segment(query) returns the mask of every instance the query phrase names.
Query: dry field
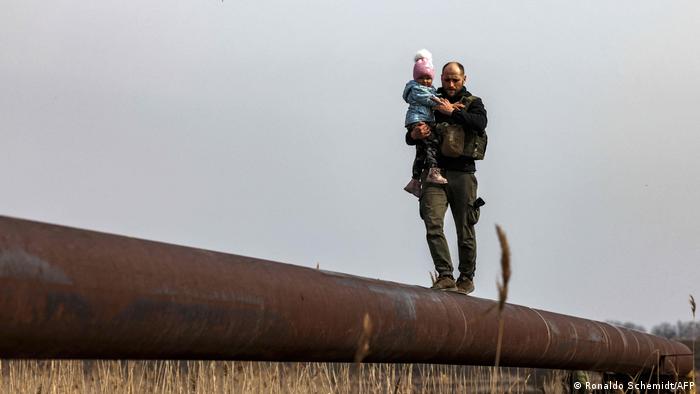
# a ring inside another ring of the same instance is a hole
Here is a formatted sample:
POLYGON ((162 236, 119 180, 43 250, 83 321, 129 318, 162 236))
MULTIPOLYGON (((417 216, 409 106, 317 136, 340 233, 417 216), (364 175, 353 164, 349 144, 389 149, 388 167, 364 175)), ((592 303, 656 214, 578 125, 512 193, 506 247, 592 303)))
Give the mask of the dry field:
POLYGON ((498 384, 494 391, 513 393, 565 393, 569 376, 565 371, 544 372, 540 370, 452 366, 415 364, 288 363, 221 361, 146 361, 4 360, 0 362, 0 393, 188 393, 422 393, 491 393, 493 372, 500 371, 498 384))
MULTIPOLYGON (((126 393, 130 394, 151 393, 212 394, 221 393, 437 393, 569 393, 571 373, 567 371, 551 370, 435 365, 429 364, 363 364, 339 363, 296 363, 217 361, 148 361, 126 360, 115 361, 45 360, 0 360, 0 393, 64 394, 85 393, 126 393)), ((586 381, 601 383, 601 374, 588 373, 586 381)))

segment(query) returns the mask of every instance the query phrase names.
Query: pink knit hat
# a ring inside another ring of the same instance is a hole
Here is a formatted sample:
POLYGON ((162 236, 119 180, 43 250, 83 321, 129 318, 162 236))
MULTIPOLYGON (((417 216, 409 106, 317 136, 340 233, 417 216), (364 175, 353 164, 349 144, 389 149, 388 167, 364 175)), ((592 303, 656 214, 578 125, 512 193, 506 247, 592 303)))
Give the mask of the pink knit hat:
POLYGON ((432 61, 432 54, 426 49, 422 49, 417 52, 414 58, 415 62, 413 70, 413 79, 416 80, 421 76, 428 75, 432 78, 434 78, 435 70, 432 61))

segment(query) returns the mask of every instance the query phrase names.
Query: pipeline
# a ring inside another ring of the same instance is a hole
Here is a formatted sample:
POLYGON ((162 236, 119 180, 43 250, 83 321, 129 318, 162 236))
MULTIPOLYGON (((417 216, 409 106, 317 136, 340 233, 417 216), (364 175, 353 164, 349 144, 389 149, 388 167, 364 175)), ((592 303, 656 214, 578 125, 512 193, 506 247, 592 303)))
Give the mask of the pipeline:
MULTIPOLYGON (((363 361, 487 365, 494 364, 499 315, 493 300, 435 291, 416 286, 358 277, 253 258, 0 216, 0 358, 213 359, 352 362, 364 340, 369 347, 363 361)), ((656 370, 662 374, 685 376, 691 369, 691 351, 683 344, 660 337, 599 322, 507 303, 502 314, 505 326, 501 357, 501 366, 567 369, 629 373, 656 370)))

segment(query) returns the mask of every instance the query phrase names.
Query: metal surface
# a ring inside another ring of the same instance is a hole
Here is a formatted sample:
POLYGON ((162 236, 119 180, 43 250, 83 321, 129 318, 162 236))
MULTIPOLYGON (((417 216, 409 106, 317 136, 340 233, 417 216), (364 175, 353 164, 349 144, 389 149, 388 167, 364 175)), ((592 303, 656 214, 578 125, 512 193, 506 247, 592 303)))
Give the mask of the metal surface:
MULTIPOLYGON (((232 359, 295 361, 353 361, 360 340, 370 343, 365 361, 490 365, 494 362, 498 322, 494 301, 431 290, 419 287, 334 273, 280 263, 0 216, 0 358, 145 358, 232 359), (365 313, 370 317, 372 331, 362 333, 365 313)), ((663 374, 687 374, 691 367, 691 352, 685 345, 659 337, 575 317, 508 304, 504 311, 505 327, 501 365, 512 366, 609 371, 631 373, 654 368, 658 364, 663 374)))

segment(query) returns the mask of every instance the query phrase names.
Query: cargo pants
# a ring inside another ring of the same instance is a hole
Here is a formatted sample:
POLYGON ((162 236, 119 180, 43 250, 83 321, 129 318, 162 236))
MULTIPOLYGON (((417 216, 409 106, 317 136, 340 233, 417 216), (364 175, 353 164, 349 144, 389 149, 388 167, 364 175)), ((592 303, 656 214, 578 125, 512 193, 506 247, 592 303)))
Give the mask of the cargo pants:
POLYGON ((420 215, 425 224, 427 242, 436 270, 440 276, 453 276, 453 267, 450 256, 449 248, 444 233, 444 218, 449 205, 452 214, 457 232, 459 263, 458 268, 461 275, 473 280, 476 264, 476 241, 474 225, 479 221, 480 208, 474 205, 477 198, 477 179, 473 173, 458 171, 442 170, 442 175, 447 179, 448 183, 444 185, 425 183, 426 172, 422 177, 422 194, 420 200, 420 215))

